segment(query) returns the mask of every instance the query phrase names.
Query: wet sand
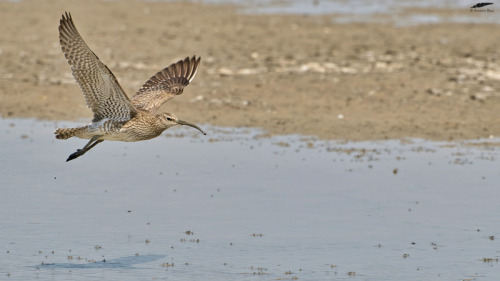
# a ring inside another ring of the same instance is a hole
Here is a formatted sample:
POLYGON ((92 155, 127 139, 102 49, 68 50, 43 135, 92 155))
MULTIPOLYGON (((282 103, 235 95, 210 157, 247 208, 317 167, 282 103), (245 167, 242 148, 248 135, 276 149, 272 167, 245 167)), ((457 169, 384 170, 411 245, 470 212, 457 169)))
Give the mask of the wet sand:
MULTIPOLYGON (((32 117, 51 120, 91 119, 91 111, 86 107, 79 88, 72 77, 59 45, 57 27, 62 12, 70 11, 81 34, 91 48, 114 73, 127 93, 131 95, 152 75, 167 65, 187 56, 198 55, 202 57, 201 69, 196 78, 183 94, 162 108, 188 121, 219 126, 261 127, 271 134, 296 134, 313 135, 325 139, 365 140, 412 137, 441 140, 485 138, 500 135, 499 109, 500 105, 500 65, 498 61, 500 42, 495 35, 499 26, 487 24, 451 23, 396 27, 390 24, 334 24, 335 15, 310 16, 296 15, 251 15, 239 13, 236 7, 185 3, 163 3, 143 1, 39 1, 29 0, 18 3, 0 2, 0 113, 2 117, 32 117)), ((469 11, 458 11, 466 16, 469 11)))

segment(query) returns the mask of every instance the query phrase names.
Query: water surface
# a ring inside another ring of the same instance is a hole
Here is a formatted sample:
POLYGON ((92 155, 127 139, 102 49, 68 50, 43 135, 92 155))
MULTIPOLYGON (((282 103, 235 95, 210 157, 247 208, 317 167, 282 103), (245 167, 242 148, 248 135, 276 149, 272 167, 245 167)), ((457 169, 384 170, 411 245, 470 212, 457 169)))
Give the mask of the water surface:
MULTIPOLYGON (((480 9, 480 12, 472 12, 470 8, 481 1, 459 0, 451 0, 433 1, 425 0, 421 1, 411 0, 300 0, 201 0, 202 3, 219 4, 232 4, 241 6, 241 11, 245 13, 274 14, 292 14, 311 15, 334 14, 333 21, 337 23, 365 22, 381 22, 399 25, 431 24, 444 23, 489 23, 500 24, 498 13, 497 3, 480 9)), ((174 1, 172 0, 159 0, 163 1, 174 1)), ((193 2, 199 2, 199 0, 193 0, 193 2)))
POLYGON ((498 139, 493 139, 490 146, 417 140, 369 142, 326 142, 299 136, 260 138, 261 130, 204 127, 209 135, 205 137, 194 130, 178 128, 168 129, 169 136, 138 143, 104 142, 80 158, 66 164, 66 157, 86 143, 84 139, 56 140, 53 135, 54 128, 73 126, 78 123, 0 120, 1 143, 0 182, 0 280, 255 280, 386 280, 495 280, 500 278, 498 267, 500 227, 499 220, 500 176, 498 139))

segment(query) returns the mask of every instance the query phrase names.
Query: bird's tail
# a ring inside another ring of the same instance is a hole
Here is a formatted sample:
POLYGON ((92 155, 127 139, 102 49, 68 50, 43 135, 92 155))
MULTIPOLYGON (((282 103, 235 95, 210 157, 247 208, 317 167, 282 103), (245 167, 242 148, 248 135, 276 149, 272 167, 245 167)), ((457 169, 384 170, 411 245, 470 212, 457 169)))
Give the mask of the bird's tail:
POLYGON ((64 128, 56 129, 55 134, 57 139, 67 139, 71 137, 75 136, 85 131, 86 128, 84 127, 80 127, 78 128, 64 128))

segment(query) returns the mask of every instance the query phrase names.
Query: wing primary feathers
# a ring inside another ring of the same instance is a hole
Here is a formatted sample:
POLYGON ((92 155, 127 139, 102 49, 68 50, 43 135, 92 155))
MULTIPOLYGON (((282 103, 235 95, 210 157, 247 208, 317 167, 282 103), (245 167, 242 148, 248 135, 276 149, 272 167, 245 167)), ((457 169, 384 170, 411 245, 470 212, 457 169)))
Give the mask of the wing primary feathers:
POLYGON ((194 56, 190 58, 188 57, 165 68, 154 75, 136 92, 132 98, 132 102, 135 107, 154 113, 160 106, 173 97, 182 93, 184 88, 194 79, 198 70, 201 58, 194 56))
POLYGON ((128 120, 137 114, 136 109, 126 95, 113 74, 105 64, 103 64, 85 42, 77 30, 70 13, 65 12, 60 19, 59 32, 59 37, 62 50, 67 60, 71 67, 72 73, 80 87, 86 100, 87 104, 92 110, 94 114, 93 122, 106 118, 117 121, 123 121, 128 120))

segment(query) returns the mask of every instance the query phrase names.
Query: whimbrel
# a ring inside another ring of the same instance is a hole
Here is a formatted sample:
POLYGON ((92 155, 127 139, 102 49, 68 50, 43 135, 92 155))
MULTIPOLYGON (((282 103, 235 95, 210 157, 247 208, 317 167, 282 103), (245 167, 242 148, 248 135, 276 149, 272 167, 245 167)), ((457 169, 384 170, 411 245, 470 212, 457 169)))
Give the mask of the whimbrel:
POLYGON ((94 116, 92 122, 88 125, 75 128, 56 129, 55 133, 57 139, 66 139, 73 137, 90 140, 83 148, 79 149, 68 157, 67 162, 81 156, 104 140, 132 142, 151 139, 160 135, 164 130, 177 125, 186 125, 195 128, 205 135, 204 131, 196 125, 186 121, 179 120, 174 114, 168 113, 155 114, 159 107, 172 98, 182 93, 184 88, 193 80, 198 70, 200 59, 195 56, 181 60, 165 68, 154 75, 129 99, 113 74, 99 59, 87 45, 77 30, 72 19, 71 14, 66 12, 60 20, 59 31, 60 43, 64 54, 71 67, 72 73, 82 91, 88 106, 92 111, 94 116))

